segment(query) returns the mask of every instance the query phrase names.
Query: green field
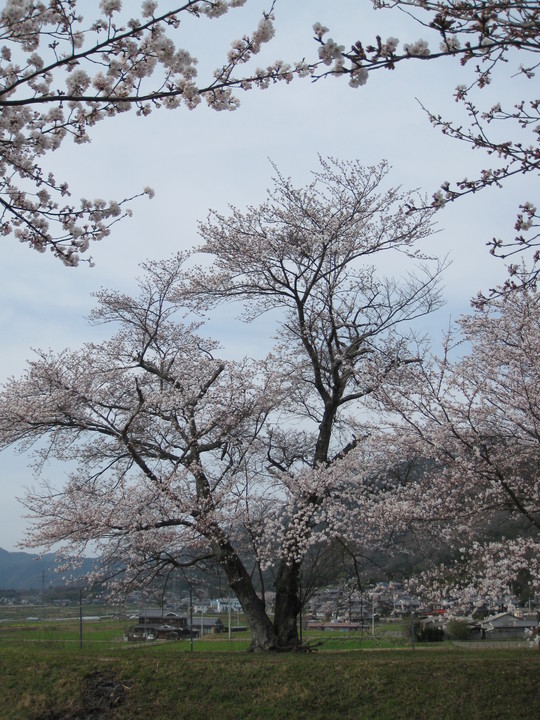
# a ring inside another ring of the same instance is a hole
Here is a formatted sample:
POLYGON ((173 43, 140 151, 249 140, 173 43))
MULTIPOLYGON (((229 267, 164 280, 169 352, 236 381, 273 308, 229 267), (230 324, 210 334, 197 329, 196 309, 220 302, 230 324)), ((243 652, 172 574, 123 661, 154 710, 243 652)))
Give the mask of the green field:
MULTIPOLYGON (((70 608, 62 617, 57 610, 41 610, 41 620, 31 620, 32 613, 4 615, 0 618, 0 648, 12 644, 23 645, 36 644, 60 647, 79 647, 81 640, 81 629, 76 609, 70 608)), ((407 647, 409 643, 405 636, 402 626, 394 624, 378 624, 375 628, 375 636, 370 631, 345 633, 341 632, 303 631, 303 642, 317 651, 336 650, 388 649, 407 647)), ((120 620, 109 618, 104 618, 97 622, 82 621, 82 644, 86 653, 99 653, 120 648, 125 649, 124 636, 129 626, 134 624, 136 620, 120 620)), ((250 632, 233 632, 230 641, 227 634, 208 636, 200 640, 195 638, 193 645, 193 652, 204 652, 245 651, 249 645, 250 632)), ((190 639, 166 644, 170 647, 161 649, 161 653, 191 652, 190 639)), ((139 645, 138 652, 147 652, 155 643, 144 643, 144 648, 139 645)), ((221 620, 226 623, 227 619, 224 615, 221 620)), ((246 622, 241 615, 241 625, 246 622)))
POLYGON ((207 720, 309 718, 393 720, 397 719, 537 719, 540 715, 540 653, 517 646, 503 650, 489 645, 480 650, 443 643, 410 647, 395 626, 378 626, 375 641, 369 636, 306 633, 316 652, 262 655, 246 653, 250 638, 243 634, 193 641, 194 653, 190 654, 190 641, 151 643, 126 643, 122 637, 128 622, 109 619, 83 624, 83 647, 79 648, 79 629, 77 619, 40 622, 13 619, 0 625, 0 720, 169 720, 179 718, 207 720))

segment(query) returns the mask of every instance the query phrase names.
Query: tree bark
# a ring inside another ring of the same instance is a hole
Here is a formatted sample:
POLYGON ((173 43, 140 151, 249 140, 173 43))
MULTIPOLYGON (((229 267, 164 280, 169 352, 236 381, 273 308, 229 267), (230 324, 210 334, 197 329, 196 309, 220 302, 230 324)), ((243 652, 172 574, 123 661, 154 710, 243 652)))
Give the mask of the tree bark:
POLYGON ((279 567, 276 582, 276 596, 274 622, 274 630, 278 649, 296 649, 300 644, 297 625, 297 620, 301 605, 300 600, 299 572, 300 568, 298 563, 287 564, 283 559, 279 567))
POLYGON ((253 585, 252 580, 240 558, 227 540, 222 539, 215 548, 216 558, 225 572, 229 586, 239 601, 245 614, 251 630, 251 651, 264 651, 274 649, 276 642, 274 627, 267 614, 264 601, 257 594, 253 585))
POLYGON ((216 557, 225 572, 229 585, 241 604, 251 630, 251 642, 250 651, 286 651, 296 649, 300 644, 297 626, 297 619, 300 611, 299 580, 300 565, 296 563, 288 564, 283 560, 280 564, 276 581, 276 598, 274 622, 271 621, 267 613, 264 601, 257 595, 251 579, 240 558, 227 540, 221 540, 216 548, 216 557))

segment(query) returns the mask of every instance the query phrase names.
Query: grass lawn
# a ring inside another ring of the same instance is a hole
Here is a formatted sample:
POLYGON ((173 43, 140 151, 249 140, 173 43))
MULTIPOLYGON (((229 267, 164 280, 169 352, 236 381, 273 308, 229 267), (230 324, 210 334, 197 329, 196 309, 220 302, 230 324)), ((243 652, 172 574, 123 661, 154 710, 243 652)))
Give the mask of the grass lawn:
MULTIPOLYGON (((71 643, 59 646, 47 643, 2 644, 0 655, 0 719, 5 720, 75 720, 82 717, 116 720, 169 720, 179 718, 218 720, 253 718, 340 718, 384 720, 392 718, 474 720, 479 718, 532 720, 540 717, 540 654, 529 649, 489 650, 469 650, 442 645, 424 647, 413 652, 409 648, 359 651, 323 651, 312 653, 262 655, 228 651, 229 642, 206 641, 207 652, 185 653, 185 643, 154 645, 123 644, 104 653, 90 652, 71 643)), ((239 650, 247 640, 233 641, 239 650)))
MULTIPOLYGON (((68 647, 80 647, 80 627, 78 617, 74 615, 70 618, 50 618, 46 620, 13 619, 4 621, 0 626, 0 648, 10 644, 35 644, 68 647)), ((314 630, 304 630, 303 636, 304 643, 319 651, 342 650, 383 649, 407 647, 409 643, 399 624, 376 626, 375 637, 369 632, 352 632, 348 633, 314 630)), ((86 653, 103 653, 105 649, 112 651, 116 648, 125 646, 124 635, 127 629, 134 621, 121 621, 108 618, 97 621, 83 622, 82 629, 82 642, 86 653)), ((194 652, 223 652, 246 651, 249 645, 250 631, 232 632, 230 641, 226 633, 194 640, 193 646, 194 652)), ((161 649, 163 653, 191 652, 190 641, 185 639, 177 643, 168 644, 168 649, 161 649)), ((146 652, 153 647, 153 643, 138 644, 139 652, 146 652)))

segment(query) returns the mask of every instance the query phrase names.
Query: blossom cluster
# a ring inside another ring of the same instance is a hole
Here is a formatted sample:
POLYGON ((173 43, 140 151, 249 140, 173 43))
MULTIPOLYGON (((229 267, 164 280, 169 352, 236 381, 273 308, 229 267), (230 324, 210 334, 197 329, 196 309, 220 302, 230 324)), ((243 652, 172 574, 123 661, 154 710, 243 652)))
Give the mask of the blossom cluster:
POLYGON ((304 62, 291 66, 279 61, 263 69, 259 68, 237 75, 237 70, 251 59, 274 35, 272 12, 264 15, 254 32, 234 42, 226 60, 207 81, 197 79, 197 60, 174 34, 179 34, 182 15, 216 18, 245 4, 245 0, 191 0, 174 9, 160 11, 156 0, 144 0, 140 17, 129 18, 126 7, 118 0, 102 0, 99 5, 100 16, 87 26, 74 0, 46 4, 37 0, 8 0, 0 13, 0 141, 1 196, 0 232, 5 236, 13 235, 41 252, 49 249, 68 265, 76 265, 91 243, 108 235, 113 224, 130 213, 122 210, 133 197, 103 205, 102 201, 65 201, 71 196, 67 183, 59 181, 42 167, 40 159, 70 137, 77 143, 89 143, 92 126, 133 108, 139 116, 146 116, 158 107, 173 109, 183 106, 193 110, 203 100, 214 110, 234 110, 240 103, 234 91, 268 87, 272 83, 306 75, 310 70, 304 62))
POLYGON ((507 593, 522 573, 533 591, 540 587, 539 547, 540 513, 540 485, 537 470, 540 453, 540 436, 538 424, 540 378, 537 359, 540 352, 540 298, 536 289, 517 289, 479 306, 473 315, 463 317, 459 322, 460 338, 449 337, 442 358, 435 358, 412 370, 407 385, 396 388, 384 398, 395 420, 395 442, 402 447, 402 455, 422 457, 426 467, 419 482, 404 489, 403 496, 407 503, 396 506, 396 511, 414 522, 436 527, 440 537, 455 554, 455 564, 425 573, 420 584, 436 593, 462 598, 468 604, 473 596, 496 599, 507 593), (502 524, 509 537, 487 542, 484 536, 502 524), (449 357, 461 348, 461 360, 451 362, 449 357))

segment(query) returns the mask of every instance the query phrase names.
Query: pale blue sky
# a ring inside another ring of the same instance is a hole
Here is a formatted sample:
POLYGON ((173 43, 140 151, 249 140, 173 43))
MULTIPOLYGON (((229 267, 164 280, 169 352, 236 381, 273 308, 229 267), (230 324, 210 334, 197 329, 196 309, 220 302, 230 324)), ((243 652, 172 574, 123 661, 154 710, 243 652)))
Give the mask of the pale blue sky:
MULTIPOLYGON (((0 381, 20 372, 34 347, 61 349, 76 346, 102 331, 88 328, 85 319, 93 304, 91 293, 102 287, 132 288, 138 264, 149 257, 162 257, 197 243, 197 221, 204 219, 209 208, 225 211, 228 203, 241 207, 263 201, 272 173, 269 158, 300 184, 309 181, 309 171, 317 167, 317 153, 373 164, 386 157, 393 166, 390 182, 432 193, 442 181, 471 176, 485 163, 485 157, 445 137, 431 127, 416 98, 437 112, 456 114, 460 110, 451 97, 453 88, 465 79, 458 62, 412 63, 370 78, 366 86, 353 91, 344 79, 306 80, 241 95, 241 108, 233 113, 217 113, 202 106, 195 110, 160 111, 143 120, 129 113, 96 126, 90 146, 65 145, 44 163, 84 196, 111 199, 138 192, 147 184, 157 191, 152 202, 144 198, 133 203, 134 217, 116 226, 111 237, 90 249, 97 266, 68 269, 50 255, 40 255, 8 238, 0 242, 0 332, 3 340, 0 361, 0 381)), ((445 276, 447 307, 428 321, 425 327, 437 337, 448 325, 448 319, 468 310, 470 296, 504 278, 504 264, 490 257, 484 244, 494 235, 511 234, 517 205, 538 193, 537 178, 516 178, 503 190, 489 190, 443 209, 438 220, 442 230, 425 247, 434 254, 449 254, 454 263, 445 276)), ((276 59, 292 60, 317 55, 311 29, 315 20, 330 26, 332 38, 344 42, 394 35, 405 43, 422 37, 421 28, 406 29, 403 18, 393 13, 373 12, 370 0, 277 0, 276 37, 257 64, 276 59)), ((0 454, 0 547, 13 551, 23 536, 22 509, 14 499, 32 479, 24 458, 7 451, 0 454)), ((247 6, 213 23, 213 33, 200 40, 195 22, 184 45, 196 54, 189 42, 199 43, 200 75, 219 64, 219 42, 225 50, 231 40, 256 27, 260 13, 269 2, 248 0, 247 6)), ((240 329, 223 318, 215 323, 230 354, 242 355, 262 346, 264 327, 240 329)), ((514 90, 517 82, 505 80, 489 91, 491 98, 505 100, 514 90)), ((85 0, 85 8, 99 4, 85 0)), ((62 473, 58 468, 48 469, 53 474, 62 473)))

